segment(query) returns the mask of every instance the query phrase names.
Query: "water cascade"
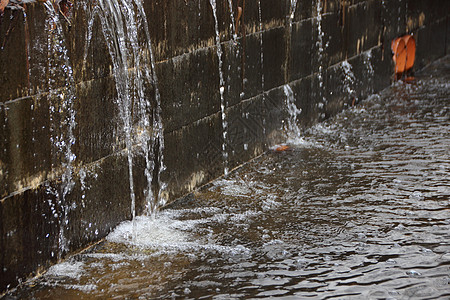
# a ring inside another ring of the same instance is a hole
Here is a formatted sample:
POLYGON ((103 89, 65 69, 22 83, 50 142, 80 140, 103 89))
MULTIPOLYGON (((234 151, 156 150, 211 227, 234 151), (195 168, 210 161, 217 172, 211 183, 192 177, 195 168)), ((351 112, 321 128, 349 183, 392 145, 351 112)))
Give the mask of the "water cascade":
POLYGON ((227 129, 228 125, 226 119, 226 115, 225 111, 226 107, 226 101, 224 95, 225 87, 225 83, 222 69, 223 63, 222 56, 223 52, 221 47, 220 38, 216 8, 216 0, 209 0, 212 9, 215 22, 215 34, 216 34, 215 38, 217 55, 218 59, 219 83, 219 88, 221 103, 221 109, 222 131, 223 129, 222 136, 223 139, 222 144, 222 152, 224 167, 224 175, 228 175, 228 162, 227 139, 227 129))
POLYGON ((98 4, 94 4, 92 11, 93 16, 97 14, 100 19, 103 32, 113 64, 113 73, 117 94, 117 103, 124 133, 128 168, 132 218, 136 217, 136 208, 133 175, 133 145, 138 144, 142 150, 146 163, 145 174, 147 181, 147 187, 145 193, 148 214, 153 213, 160 204, 162 191, 165 187, 160 181, 161 172, 165 169, 163 161, 163 153, 164 143, 161 116, 160 96, 155 71, 155 62, 145 13, 140 0, 131 1, 109 0, 99 0, 98 4), (156 181, 159 185, 156 198, 152 190, 153 175, 155 168, 155 163, 159 162, 156 181), (153 106, 147 94, 149 87, 153 87, 155 102, 153 106), (144 37, 139 35, 144 30, 144 37), (151 65, 151 70, 146 66, 151 65), (152 115, 148 115, 151 110, 152 115))
POLYGON ((53 160, 52 165, 53 171, 57 174, 61 174, 61 186, 59 190, 47 185, 47 193, 56 197, 57 205, 57 209, 54 205, 50 204, 53 209, 55 216, 58 215, 59 229, 59 257, 69 250, 66 236, 66 232, 69 226, 69 221, 68 214, 74 204, 67 203, 67 196, 72 190, 75 184, 73 177, 74 173, 74 164, 76 157, 71 148, 75 143, 74 131, 76 126, 74 104, 76 99, 75 92, 75 81, 73 76, 73 72, 65 43, 63 32, 58 13, 50 0, 44 3, 47 12, 46 27, 47 36, 49 61, 48 70, 48 89, 51 143, 55 147, 52 153, 53 160), (62 78, 64 86, 63 88, 56 88, 62 78))
MULTIPOLYGON (((283 120, 283 128, 287 136, 287 143, 294 144, 300 139, 300 129, 297 124, 297 118, 301 111, 295 104, 295 97, 293 92, 290 86, 287 83, 284 87, 284 94, 286 98, 286 108, 288 115, 287 120, 283 120)), ((288 47, 291 47, 292 33, 292 29, 293 21, 295 17, 295 13, 297 6, 297 0, 291 0, 290 3, 289 13, 287 17, 288 25, 288 47)), ((284 76, 288 79, 287 75, 284 76)))
POLYGON ((263 26, 262 19, 261 2, 262 1, 258 0, 258 11, 259 21, 260 41, 260 53, 261 73, 261 85, 263 97, 265 96, 265 92, 264 94, 265 88, 264 68, 264 61, 263 42, 263 26))
MULTIPOLYGON (((322 29, 322 5, 321 0, 317 0, 316 5, 317 31, 317 40, 316 44, 317 50, 318 74, 317 76, 318 78, 319 87, 318 91, 319 95, 319 99, 322 99, 318 103, 318 108, 323 109, 326 103, 326 97, 323 92, 324 82, 323 75, 324 77, 323 70, 323 55, 326 45, 323 40, 324 38, 324 33, 322 29)), ((324 116, 324 114, 321 115, 324 116)))
POLYGON ((301 131, 297 123, 297 119, 302 110, 297 107, 295 103, 295 98, 294 93, 291 88, 287 83, 284 87, 284 94, 286 98, 286 106, 288 114, 287 122, 284 123, 284 130, 287 136, 287 143, 292 144, 296 144, 300 139, 301 141, 300 135, 301 137, 301 131))
MULTIPOLYGON (((372 50, 369 50, 363 54, 363 59, 365 67, 366 67, 367 75, 370 79, 370 82, 373 82, 374 76, 374 71, 373 66, 371 61, 372 57, 372 50)), ((370 85, 369 90, 369 94, 373 93, 373 85, 370 85)))
POLYGON ((297 6, 297 0, 291 0, 290 12, 289 17, 289 28, 291 31, 292 27, 292 24, 294 19, 297 6))
MULTIPOLYGON (((157 208, 165 205, 167 200, 166 198, 162 197, 162 193, 166 190, 167 184, 161 180, 161 174, 166 168, 164 162, 164 157, 163 153, 164 149, 164 129, 162 121, 162 117, 161 98, 158 86, 158 80, 155 65, 155 59, 152 48, 153 49, 146 16, 141 0, 137 0, 136 4, 140 18, 141 24, 144 30, 148 52, 150 57, 151 73, 149 73, 149 68, 144 68, 146 78, 150 78, 153 83, 155 101, 152 118, 152 136, 144 136, 145 138, 140 140, 143 146, 147 167, 145 172, 148 182, 147 201, 148 205, 147 213, 152 214, 157 208), (151 191, 152 173, 154 168, 153 162, 158 162, 158 167, 156 181, 158 185, 156 200, 152 198, 151 191), (157 148, 157 155, 156 160, 151 160, 148 150, 157 148)), ((151 107, 151 103, 147 100, 145 101, 146 106, 142 107, 144 115, 140 117, 144 120, 144 125, 149 127, 148 119, 145 117, 146 107, 151 107)))
POLYGON ((342 81, 343 85, 342 84, 343 92, 351 99, 356 100, 355 89, 354 91, 353 86, 355 82, 355 77, 352 70, 352 66, 349 64, 347 60, 344 60, 340 65, 344 76, 342 81))
POLYGON ((230 23, 230 31, 231 29, 234 44, 237 44, 237 33, 236 33, 234 13, 233 11, 232 0, 228 0, 229 9, 230 13, 231 22, 230 23))

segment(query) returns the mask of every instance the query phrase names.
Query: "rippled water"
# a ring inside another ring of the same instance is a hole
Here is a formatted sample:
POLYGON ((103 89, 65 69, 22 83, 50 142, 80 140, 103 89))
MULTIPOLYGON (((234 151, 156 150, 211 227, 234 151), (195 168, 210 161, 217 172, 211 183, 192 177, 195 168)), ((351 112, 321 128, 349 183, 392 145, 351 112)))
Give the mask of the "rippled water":
POLYGON ((6 298, 34 298, 73 299, 107 298, 112 299, 135 298, 247 299, 272 296, 287 299, 438 299, 450 299, 450 75, 450 59, 446 58, 435 68, 423 73, 414 84, 398 83, 329 121, 309 129, 290 151, 269 153, 249 163, 226 178, 218 180, 191 196, 170 206, 154 218, 138 217, 137 222, 137 238, 132 242, 132 226, 130 222, 123 223, 102 243, 62 264, 52 267, 47 274, 10 294, 6 298))

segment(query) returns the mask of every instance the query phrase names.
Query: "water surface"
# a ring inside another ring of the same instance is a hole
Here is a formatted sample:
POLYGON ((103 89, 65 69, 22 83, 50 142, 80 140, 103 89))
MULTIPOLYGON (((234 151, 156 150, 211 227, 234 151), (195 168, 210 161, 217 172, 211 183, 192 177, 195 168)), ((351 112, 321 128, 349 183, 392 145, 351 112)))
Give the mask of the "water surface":
POLYGON ((120 299, 126 298, 153 299, 181 298, 192 299, 234 299, 272 297, 287 299, 450 299, 450 83, 450 61, 449 57, 419 75, 413 85, 399 82, 328 121, 309 129, 284 152, 271 151, 183 200, 171 205, 152 218, 137 217, 137 238, 132 240, 132 222, 122 223, 104 242, 53 267, 43 276, 9 294, 4 298, 91 299, 99 298, 120 299))

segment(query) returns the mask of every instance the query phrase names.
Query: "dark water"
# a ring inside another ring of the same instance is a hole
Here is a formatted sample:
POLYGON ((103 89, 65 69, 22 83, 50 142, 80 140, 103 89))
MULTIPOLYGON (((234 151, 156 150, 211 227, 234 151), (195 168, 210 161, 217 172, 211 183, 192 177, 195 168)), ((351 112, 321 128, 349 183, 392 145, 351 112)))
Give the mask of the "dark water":
POLYGON ((398 83, 329 121, 308 130, 289 151, 269 153, 253 161, 226 178, 217 181, 191 197, 164 210, 155 218, 139 217, 136 222, 137 238, 132 242, 132 223, 124 223, 109 236, 107 241, 52 268, 42 277, 9 294, 5 298, 90 299, 98 298, 119 299, 129 298, 150 299, 184 298, 191 299, 244 299, 266 297, 291 299, 450 299, 450 57, 421 74, 413 84, 398 83))

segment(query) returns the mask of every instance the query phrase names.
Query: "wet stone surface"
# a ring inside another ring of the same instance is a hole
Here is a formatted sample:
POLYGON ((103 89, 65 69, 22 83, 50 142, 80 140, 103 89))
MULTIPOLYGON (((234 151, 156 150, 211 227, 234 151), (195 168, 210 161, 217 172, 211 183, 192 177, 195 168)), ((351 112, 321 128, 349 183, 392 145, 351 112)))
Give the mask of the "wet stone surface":
POLYGON ((309 129, 284 152, 273 151, 249 163, 226 178, 219 179, 195 194, 166 208, 153 218, 138 217, 135 222, 122 223, 104 242, 53 267, 43 276, 6 295, 6 299, 45 298, 49 299, 142 298, 233 299, 271 297, 290 299, 312 298, 365 299, 445 299, 450 297, 450 185, 449 58, 436 67, 422 73, 413 84, 398 83, 332 119, 309 129))

